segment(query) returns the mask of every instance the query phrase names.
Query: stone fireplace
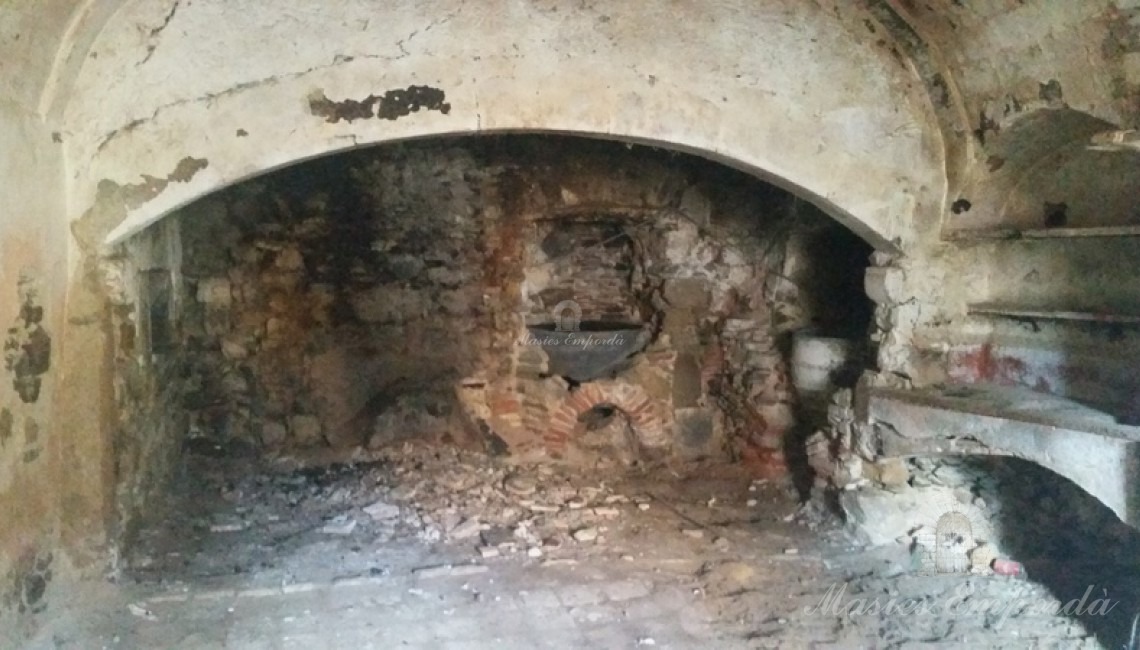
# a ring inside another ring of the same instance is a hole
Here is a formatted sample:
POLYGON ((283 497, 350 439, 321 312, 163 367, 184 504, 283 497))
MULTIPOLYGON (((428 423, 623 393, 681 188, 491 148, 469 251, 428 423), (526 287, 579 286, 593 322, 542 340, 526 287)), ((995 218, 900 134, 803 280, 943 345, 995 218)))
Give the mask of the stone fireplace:
POLYGON ((347 458, 412 440, 453 444, 519 459, 627 466, 677 459, 742 458, 763 475, 782 475, 802 438, 787 359, 788 340, 796 330, 840 323, 854 341, 866 333, 870 314, 856 288, 870 252, 855 236, 794 197, 739 172, 703 160, 646 147, 554 136, 501 136, 413 142, 315 160, 245 182, 189 205, 123 245, 107 264, 119 282, 120 399, 128 416, 120 449, 120 514, 126 528, 183 446, 209 453, 347 458), (588 369, 570 368, 587 354, 596 359, 588 369))

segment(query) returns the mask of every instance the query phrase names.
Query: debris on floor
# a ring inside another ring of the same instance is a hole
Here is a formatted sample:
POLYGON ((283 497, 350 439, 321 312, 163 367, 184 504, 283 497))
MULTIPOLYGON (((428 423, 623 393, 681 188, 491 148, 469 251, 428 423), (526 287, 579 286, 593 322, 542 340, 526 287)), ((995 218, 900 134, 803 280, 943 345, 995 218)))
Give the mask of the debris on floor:
MULTIPOLYGON (((798 502, 789 483, 753 480, 736 467, 700 465, 622 474, 555 465, 524 465, 452 449, 406 444, 348 464, 290 466, 259 461, 210 459, 185 474, 180 495, 143 532, 106 604, 121 598, 117 614, 62 616, 49 628, 58 647, 88 647, 93 639, 126 647, 257 647, 255 639, 277 639, 282 647, 439 647, 455 641, 479 647, 709 647, 744 648, 849 647, 916 647, 934 640, 948 648, 993 647, 1014 639, 1031 647, 1097 648, 1100 637, 1127 634, 1125 616, 1077 621, 1062 614, 1069 593, 1026 580, 1026 565, 990 542, 965 547, 958 539, 937 540, 936 529, 911 526, 901 542, 868 547, 819 501, 798 502), (922 616, 893 615, 881 608, 890 602, 932 607, 922 616), (949 573, 919 540, 956 553, 949 573), (955 616, 948 607, 962 596, 981 611, 955 616)), ((1136 595, 1105 582, 1103 599, 1134 612, 1136 595)), ((933 480, 945 480, 950 470, 940 470, 933 480)))

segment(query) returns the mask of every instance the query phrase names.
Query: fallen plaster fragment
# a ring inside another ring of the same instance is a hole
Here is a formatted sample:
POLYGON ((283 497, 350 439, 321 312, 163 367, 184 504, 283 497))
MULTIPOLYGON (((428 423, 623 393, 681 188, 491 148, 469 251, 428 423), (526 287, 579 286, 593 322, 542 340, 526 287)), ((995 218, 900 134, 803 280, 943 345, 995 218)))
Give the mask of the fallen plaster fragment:
POLYGON ((448 532, 448 536, 453 539, 460 540, 468 539, 477 536, 481 529, 481 524, 477 517, 473 517, 463 521, 457 525, 448 532))
POLYGON ((329 520, 322 528, 321 532, 327 534, 345 536, 351 534, 355 529, 357 525, 356 520, 346 516, 342 515, 329 520))
POLYGON ((598 536, 598 530, 592 527, 588 527, 577 530, 573 534, 573 536, 576 541, 583 542, 588 542, 597 540, 598 536))
POLYGON ((475 575, 484 573, 490 570, 488 566, 475 564, 459 565, 448 565, 443 565, 417 568, 412 570, 412 574, 421 578, 452 577, 475 575))
POLYGON ((156 615, 143 604, 128 603, 128 609, 134 616, 142 618, 149 621, 157 621, 158 619, 156 615))

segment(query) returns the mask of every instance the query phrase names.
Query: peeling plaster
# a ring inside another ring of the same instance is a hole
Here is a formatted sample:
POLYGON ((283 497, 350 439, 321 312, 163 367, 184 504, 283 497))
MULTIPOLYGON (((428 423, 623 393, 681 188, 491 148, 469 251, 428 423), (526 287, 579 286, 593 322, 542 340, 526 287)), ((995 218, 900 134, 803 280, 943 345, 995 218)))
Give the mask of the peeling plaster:
POLYGON ((52 565, 54 557, 50 551, 38 552, 29 549, 15 564, 5 581, 5 588, 0 594, 0 604, 7 608, 15 609, 22 613, 41 613, 48 607, 45 599, 47 588, 53 576, 52 565))
MULTIPOLYGON (((104 135, 94 150, 96 154, 103 150, 107 145, 121 136, 127 135, 139 127, 157 120, 163 112, 182 106, 213 102, 223 98, 263 86, 275 84, 286 80, 300 78, 316 72, 343 65, 352 62, 355 58, 338 55, 331 64, 316 66, 296 72, 274 75, 238 84, 224 90, 208 93, 197 97, 170 102, 155 107, 148 117, 134 119, 104 135)), ((386 57, 364 57, 368 58, 388 58, 386 57)))
POLYGON ((187 156, 180 160, 175 169, 162 179, 144 174, 142 182, 124 185, 105 179, 99 183, 96 203, 84 217, 72 223, 72 231, 82 249, 88 252, 98 251, 106 235, 126 217, 128 211, 135 209, 158 196, 172 183, 186 183, 209 165, 207 160, 187 156))
POLYGON ((954 72, 937 42, 924 32, 920 23, 912 14, 914 7, 912 3, 895 0, 872 0, 867 7, 885 30, 905 53, 905 57, 915 69, 921 79, 938 120, 944 154, 944 164, 950 188, 954 188, 967 173, 966 169, 973 154, 971 142, 961 136, 968 131, 969 121, 964 99, 954 72))
POLYGON ((392 121, 423 109, 430 111, 437 111, 445 115, 450 113, 452 105, 445 101, 445 92, 437 88, 413 85, 403 89, 388 90, 381 96, 371 95, 359 101, 350 99, 335 102, 327 98, 321 90, 309 97, 309 109, 313 115, 326 118, 328 123, 336 123, 342 120, 349 122, 356 120, 375 117, 392 121))
POLYGON ((907 248, 917 238, 910 226, 916 212, 931 233, 943 181, 938 139, 921 126, 931 119, 911 69, 868 41, 862 12, 791 9, 789 0, 769 0, 771 7, 715 2, 694 22, 628 5, 603 12, 586 5, 556 12, 500 1, 471 12, 471 4, 453 0, 430 11, 411 5, 394 8, 383 22, 369 19, 374 12, 364 0, 348 0, 334 21, 321 3, 305 0, 259 21, 222 0, 185 1, 164 32, 155 58, 126 77, 118 71, 144 57, 146 31, 139 40, 139 23, 153 29, 172 6, 168 0, 157 5, 131 4, 107 23, 91 50, 100 56, 84 65, 65 115, 70 170, 69 194, 77 204, 90 203, 102 178, 132 178, 177 141, 212 162, 209 175, 133 214, 115 238, 129 234, 199 195, 294 161, 384 141, 453 133, 547 130, 658 144, 728 162, 803 195, 882 249, 907 248), (249 134, 238 148, 216 137, 241 128, 249 134), (180 64, 189 57, 204 60, 203 73, 185 75, 180 64), (859 85, 818 83, 839 76, 859 76, 859 85), (315 110, 319 119, 299 120, 284 117, 315 110), (821 174, 820 156, 827 156, 830 174, 821 174), (278 49, 253 43, 292 43, 278 49), (755 69, 780 70, 757 78, 755 69), (401 119, 419 107, 417 119, 401 119), (748 116, 733 108, 749 105, 748 116))
POLYGON ((3 346, 5 367, 12 377, 13 388, 24 403, 35 403, 39 399, 44 376, 51 368, 52 340, 43 325, 43 309, 39 302, 39 291, 33 278, 26 273, 21 279, 17 291, 21 306, 17 322, 9 328, 3 346))

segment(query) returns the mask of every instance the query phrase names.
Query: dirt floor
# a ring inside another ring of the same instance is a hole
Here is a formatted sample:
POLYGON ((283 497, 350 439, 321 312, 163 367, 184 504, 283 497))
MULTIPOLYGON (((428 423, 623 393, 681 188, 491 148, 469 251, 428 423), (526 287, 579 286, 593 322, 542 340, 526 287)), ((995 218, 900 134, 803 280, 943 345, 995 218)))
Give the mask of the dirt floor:
POLYGON ((293 462, 192 455, 171 499, 111 581, 87 585, 48 611, 48 623, 31 648, 639 648, 1119 648, 1136 603, 1110 605, 1114 595, 1076 585, 1070 595, 1025 579, 996 575, 927 573, 903 545, 867 548, 856 543, 838 520, 815 506, 801 506, 789 485, 753 480, 735 467, 719 465, 654 466, 632 471, 513 465, 507 461, 436 448, 408 447, 350 463, 308 469, 293 462))

